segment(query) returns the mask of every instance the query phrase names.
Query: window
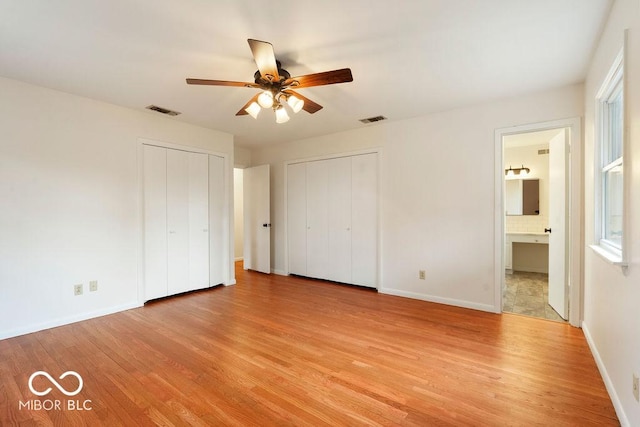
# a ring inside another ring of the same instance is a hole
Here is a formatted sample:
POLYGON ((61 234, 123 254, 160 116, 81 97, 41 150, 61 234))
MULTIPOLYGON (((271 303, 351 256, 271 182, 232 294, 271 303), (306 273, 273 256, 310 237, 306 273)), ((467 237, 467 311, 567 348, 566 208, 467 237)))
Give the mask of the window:
POLYGON ((599 93, 597 101, 598 105, 596 153, 596 189, 598 197, 596 197, 596 245, 599 252, 613 262, 621 263, 623 259, 624 203, 624 173, 623 164, 624 130, 624 110, 623 57, 622 52, 616 60, 599 93))

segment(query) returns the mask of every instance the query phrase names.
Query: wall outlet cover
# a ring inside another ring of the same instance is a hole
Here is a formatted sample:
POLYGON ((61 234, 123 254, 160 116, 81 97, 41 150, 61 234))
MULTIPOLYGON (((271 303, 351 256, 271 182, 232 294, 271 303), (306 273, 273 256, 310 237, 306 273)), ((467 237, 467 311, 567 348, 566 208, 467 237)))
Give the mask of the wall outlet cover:
POLYGON ((83 285, 81 284, 78 284, 74 285, 74 295, 77 296, 82 295, 83 293, 83 285))

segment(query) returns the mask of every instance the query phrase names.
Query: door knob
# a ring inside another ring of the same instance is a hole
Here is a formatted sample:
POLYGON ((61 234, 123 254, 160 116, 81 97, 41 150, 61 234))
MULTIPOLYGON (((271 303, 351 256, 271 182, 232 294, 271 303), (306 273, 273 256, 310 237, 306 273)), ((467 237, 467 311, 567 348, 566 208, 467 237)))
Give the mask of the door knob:
POLYGON ((551 233, 551 228, 545 228, 544 231, 546 233, 551 233))
POLYGON ((269 223, 263 223, 263 225, 261 226, 266 227, 271 227, 271 224, 269 223))

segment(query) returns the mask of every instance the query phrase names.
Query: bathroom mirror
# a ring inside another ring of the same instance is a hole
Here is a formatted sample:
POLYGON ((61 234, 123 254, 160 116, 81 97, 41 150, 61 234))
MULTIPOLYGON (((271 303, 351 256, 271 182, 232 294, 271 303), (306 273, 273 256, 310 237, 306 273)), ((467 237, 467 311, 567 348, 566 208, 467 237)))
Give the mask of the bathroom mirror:
POLYGON ((539 179, 511 179, 505 181, 506 215, 539 215, 540 211, 539 204, 539 179))

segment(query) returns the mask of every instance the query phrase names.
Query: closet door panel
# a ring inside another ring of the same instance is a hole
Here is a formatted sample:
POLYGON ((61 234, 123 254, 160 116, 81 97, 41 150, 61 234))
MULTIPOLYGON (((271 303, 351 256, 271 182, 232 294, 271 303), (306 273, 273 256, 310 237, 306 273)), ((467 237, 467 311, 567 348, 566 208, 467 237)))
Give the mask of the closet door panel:
POLYGON ((183 151, 168 149, 167 154, 167 200, 168 258, 167 274, 168 284, 168 291, 170 295, 190 290, 189 275, 189 153, 183 151))
POLYGON ((329 160, 328 165, 328 272, 327 278, 334 281, 350 283, 352 279, 352 265, 351 222, 352 218, 351 211, 352 196, 351 173, 351 157, 343 157, 329 160))
POLYGON ((315 161, 307 163, 307 247, 306 255, 307 257, 307 275, 311 277, 320 278, 327 278, 328 272, 328 165, 329 161, 324 160, 322 161, 315 161))
POLYGON ((208 159, 209 163, 209 229, 210 259, 209 263, 210 273, 210 278, 209 283, 212 286, 224 283, 224 267, 225 263, 224 254, 225 237, 224 228, 224 190, 225 186, 224 163, 224 159, 217 156, 210 155, 208 159))
POLYGON ((188 153, 188 241, 189 247, 188 251, 189 267, 189 289, 201 289, 209 286, 209 196, 208 155, 200 153, 188 153))
POLYGON ((167 281, 167 220, 166 213, 167 205, 166 201, 167 181, 166 167, 167 159, 166 149, 153 146, 143 145, 143 152, 144 234, 144 301, 167 296, 168 292, 167 281))
POLYGON ((370 154, 360 155, 352 157, 352 283, 364 286, 377 287, 377 265, 378 251, 377 246, 378 238, 377 234, 378 224, 378 165, 377 154, 370 154))
POLYGON ((307 230, 306 163, 288 164, 287 173, 287 239, 289 259, 288 264, 289 273, 300 275, 307 275, 307 230))

